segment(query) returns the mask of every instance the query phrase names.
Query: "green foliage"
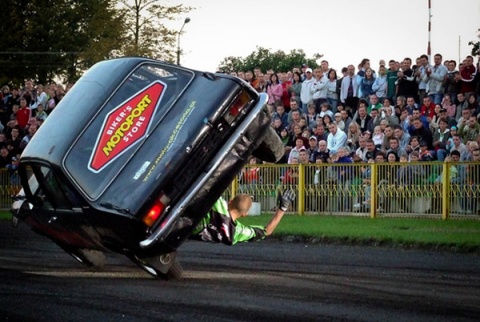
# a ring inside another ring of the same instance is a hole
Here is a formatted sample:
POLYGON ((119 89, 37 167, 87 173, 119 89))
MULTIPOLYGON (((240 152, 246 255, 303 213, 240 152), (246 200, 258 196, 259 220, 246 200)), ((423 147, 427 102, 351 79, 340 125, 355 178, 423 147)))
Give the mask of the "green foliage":
MULTIPOLYGON (((472 45, 471 55, 475 57, 476 55, 480 56, 480 41, 474 42, 475 41, 471 41, 468 43, 471 47, 472 45)), ((478 29, 477 34, 478 38, 480 38, 480 29, 478 29)))
POLYGON ((288 54, 281 50, 273 52, 269 49, 257 46, 257 49, 246 57, 245 58, 232 56, 224 58, 218 67, 219 71, 227 73, 234 71, 243 71, 252 70, 256 67, 260 67, 262 71, 272 69, 277 72, 283 72, 291 70, 295 67, 299 67, 304 63, 308 64, 309 67, 314 68, 318 66, 317 61, 324 55, 316 54, 311 58, 307 58, 305 52, 302 50, 291 50, 288 54))
POLYGON ((194 8, 181 5, 171 6, 167 6, 160 4, 162 0, 120 0, 119 3, 124 20, 128 27, 126 31, 127 41, 121 51, 126 55, 145 56, 172 62, 175 62, 176 46, 176 42, 179 31, 175 31, 168 28, 165 24, 165 22, 178 19, 179 16, 189 12, 194 8))
POLYGON ((10 81, 16 84, 22 84, 25 78, 32 78, 42 83, 56 76, 62 76, 69 81, 77 79, 79 74, 92 65, 92 63, 109 56, 112 49, 111 45, 116 45, 123 31, 123 26, 119 16, 114 9, 114 0, 86 0, 82 1, 64 0, 39 0, 23 1, 7 0, 2 2, 3 18, 0 22, 0 30, 7 36, 3 38, 0 65, 2 69, 2 83, 10 81))
POLYGON ((193 8, 181 6, 163 6, 159 0, 5 0, 2 3, 2 20, 0 20, 0 30, 3 36, 0 52, 0 84, 10 83, 18 85, 23 84, 25 78, 31 78, 41 83, 60 77, 67 82, 75 81, 86 70, 99 61, 125 55, 144 56, 173 61, 175 52, 175 43, 178 32, 168 29, 164 22, 174 20, 181 14, 188 12, 193 8))

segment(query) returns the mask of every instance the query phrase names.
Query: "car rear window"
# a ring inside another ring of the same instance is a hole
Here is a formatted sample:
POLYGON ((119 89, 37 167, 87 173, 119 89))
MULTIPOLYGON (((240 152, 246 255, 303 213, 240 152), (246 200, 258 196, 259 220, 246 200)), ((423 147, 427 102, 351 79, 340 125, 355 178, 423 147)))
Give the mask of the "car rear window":
POLYGON ((166 65, 147 63, 139 66, 130 74, 108 99, 103 106, 95 107, 101 110, 83 132, 68 153, 65 159, 65 168, 72 178, 91 200, 96 200, 108 186, 140 145, 193 79, 194 75, 192 72, 166 65))

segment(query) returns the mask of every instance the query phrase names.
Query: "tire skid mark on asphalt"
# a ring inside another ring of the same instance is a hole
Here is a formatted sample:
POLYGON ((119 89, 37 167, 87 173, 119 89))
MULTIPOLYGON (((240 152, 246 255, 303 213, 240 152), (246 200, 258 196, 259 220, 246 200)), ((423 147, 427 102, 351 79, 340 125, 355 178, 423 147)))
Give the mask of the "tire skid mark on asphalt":
MULTIPOLYGON (((282 273, 277 275, 273 275, 267 272, 263 273, 256 272, 254 273, 250 271, 242 273, 236 272, 227 272, 195 271, 184 271, 183 279, 210 280, 259 280, 264 282, 269 280, 274 281, 287 278, 297 278, 300 276, 306 276, 311 274, 299 273, 282 273)), ((142 278, 153 278, 142 270, 124 271, 90 271, 68 270, 47 270, 39 271, 27 270, 22 273, 33 275, 60 277, 96 278, 142 278)))

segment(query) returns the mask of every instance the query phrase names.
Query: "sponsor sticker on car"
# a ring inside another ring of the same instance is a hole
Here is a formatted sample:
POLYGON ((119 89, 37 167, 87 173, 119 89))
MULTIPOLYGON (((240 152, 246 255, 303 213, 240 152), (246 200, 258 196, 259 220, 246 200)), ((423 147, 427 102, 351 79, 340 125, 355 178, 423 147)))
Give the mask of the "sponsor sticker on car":
POLYGON ((96 173, 101 171, 121 155, 141 140, 147 135, 157 107, 166 88, 166 84, 156 81, 128 99, 110 112, 105 118, 90 159, 89 164, 89 169, 96 173))

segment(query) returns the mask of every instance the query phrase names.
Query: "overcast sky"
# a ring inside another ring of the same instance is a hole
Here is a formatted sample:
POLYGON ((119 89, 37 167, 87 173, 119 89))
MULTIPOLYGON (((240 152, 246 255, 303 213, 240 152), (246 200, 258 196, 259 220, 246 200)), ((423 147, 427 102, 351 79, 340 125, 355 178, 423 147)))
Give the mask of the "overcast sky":
MULTIPOLYGON (((182 0, 182 4, 198 8, 186 15, 192 20, 185 27, 181 39, 182 55, 181 62, 183 66, 206 71, 215 71, 222 60, 228 56, 237 56, 244 57, 256 50, 256 46, 288 52, 293 49, 303 49, 310 59, 316 53, 323 54, 333 68, 340 69, 349 64, 358 65, 362 58, 370 58, 373 68, 377 69, 379 60, 401 60, 405 57, 415 58, 427 52, 428 32, 428 0, 259 0, 182 0)), ((441 53, 444 59, 462 59, 471 52, 470 40, 478 41, 477 31, 480 27, 480 0, 431 0, 432 27, 431 34, 431 44, 432 54, 441 53)), ((183 18, 175 23, 180 30, 183 18)))

